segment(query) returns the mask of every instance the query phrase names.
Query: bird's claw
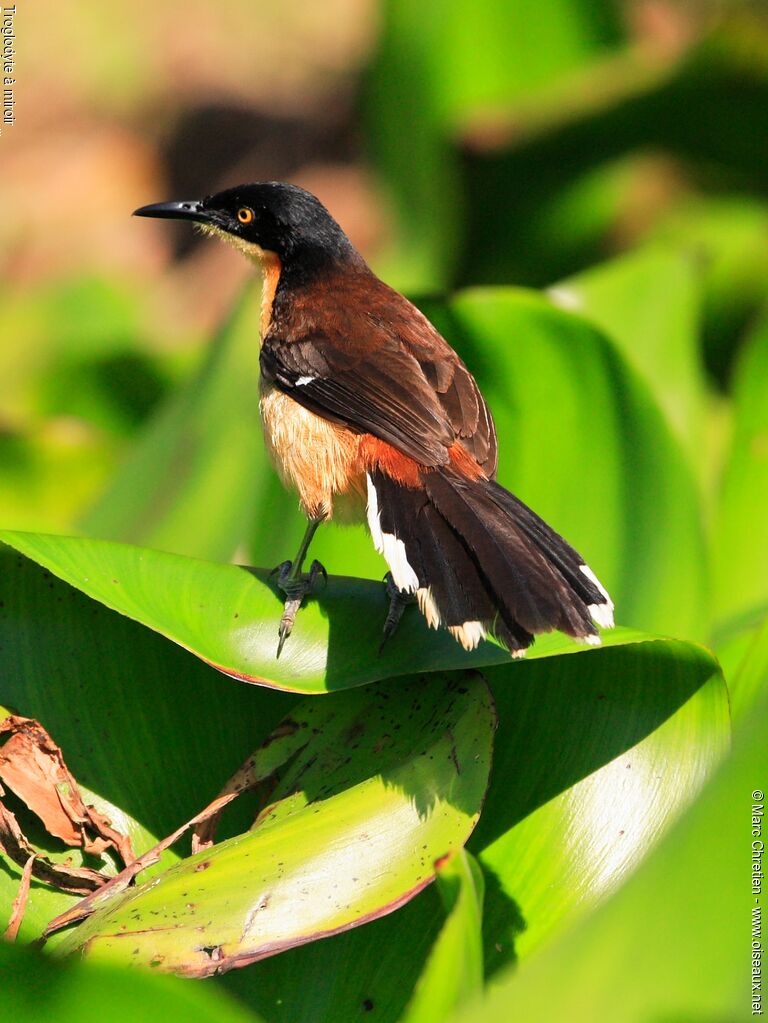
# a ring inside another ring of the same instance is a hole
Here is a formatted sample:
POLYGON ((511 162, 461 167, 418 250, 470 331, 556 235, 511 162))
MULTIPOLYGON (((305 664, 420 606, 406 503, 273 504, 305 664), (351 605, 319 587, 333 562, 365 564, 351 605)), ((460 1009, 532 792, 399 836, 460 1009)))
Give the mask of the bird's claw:
POLYGON ((382 652, 385 644, 396 631, 405 609, 417 600, 413 593, 399 589, 394 582, 391 573, 387 572, 384 578, 387 594, 390 600, 390 604, 383 628, 383 634, 379 649, 379 656, 382 652))
POLYGON ((275 568, 270 574, 277 577, 277 584, 286 597, 278 631, 278 644, 276 657, 279 658, 285 643, 293 628, 296 616, 305 597, 314 590, 319 576, 327 583, 327 573, 323 565, 314 559, 307 574, 293 574, 293 565, 291 561, 285 561, 275 568))

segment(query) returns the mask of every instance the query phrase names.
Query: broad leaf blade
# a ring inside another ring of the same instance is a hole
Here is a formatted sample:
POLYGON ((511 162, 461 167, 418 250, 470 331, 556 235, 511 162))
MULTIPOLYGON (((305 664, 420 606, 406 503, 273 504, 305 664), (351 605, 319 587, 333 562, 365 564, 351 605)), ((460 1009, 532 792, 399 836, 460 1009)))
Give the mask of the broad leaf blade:
POLYGON ((42 1017, 61 1023, 76 1023, 108 1017, 111 1023, 134 1023, 138 1019, 168 1023, 187 1023, 192 1018, 198 1023, 259 1023, 259 1017, 222 992, 208 986, 187 984, 172 977, 133 973, 111 967, 74 962, 58 963, 32 950, 0 943, 0 1014, 19 1023, 38 1023, 42 1017))
POLYGON ((584 671, 572 672, 568 657, 527 663, 510 686, 508 669, 493 667, 485 670, 498 702, 500 723, 494 777, 481 821, 470 846, 486 872, 486 937, 490 968, 527 956, 576 917, 614 889, 638 866, 680 811, 692 800, 728 750, 730 729, 728 694, 715 658, 701 647, 670 640, 597 651, 584 671))
MULTIPOLYGON (((164 638, 91 600, 27 559, 2 547, 0 557, 0 704, 40 721, 61 748, 68 765, 80 785, 85 803, 94 803, 120 830, 130 835, 135 853, 143 852, 190 817, 215 796, 221 785, 287 711, 292 698, 274 691, 236 684, 164 638)), ((19 940, 35 940, 49 920, 73 905, 78 897, 35 884, 32 888, 19 940)), ((51 838, 27 815, 23 818, 28 837, 54 860, 115 871, 108 863, 99 864, 51 838)), ((0 921, 5 927, 18 886, 20 871, 4 859, 0 877, 0 921)), ((164 869, 180 857, 170 849, 156 869, 164 869)), ((247 826, 247 816, 236 816, 234 831, 247 826)))
POLYGON ((463 849, 438 871, 438 884, 448 912, 447 918, 430 954, 424 971, 416 987, 413 998, 403 1019, 405 1023, 442 1023, 456 1008, 481 995, 483 986, 482 913, 484 883, 481 869, 472 856, 463 849))
POLYGON ((674 434, 682 444, 695 466, 701 467, 703 422, 706 406, 707 390, 700 361, 698 342, 698 324, 701 301, 700 276, 692 254, 663 246, 649 246, 587 271, 552 288, 549 295, 564 309, 578 311, 603 329, 651 389, 674 434))
MULTIPOLYGON (((483 926, 487 969, 493 976, 507 962, 525 958, 576 922, 577 917, 629 877, 721 759, 729 739, 728 696, 715 660, 702 648, 670 639, 592 651, 588 655, 527 660, 482 670, 492 685, 499 716, 491 783, 480 820, 468 846, 484 866, 485 890, 483 926)), ((283 954, 227 977, 227 984, 274 1023, 289 1023, 313 1014, 342 1023, 356 1023, 371 1004, 386 1023, 400 1019, 421 963, 425 970, 441 917, 432 891, 423 893, 403 911, 364 929, 283 954), (338 964, 356 962, 353 974, 338 964)))
MULTIPOLYGON (((146 831, 131 831, 138 852, 197 812, 296 699, 250 686, 236 685, 162 637, 84 597, 31 562, 6 550, 2 555, 0 639, 4 702, 41 720, 60 743, 76 776, 123 814, 139 821, 146 831)), ((504 831, 537 808, 536 795, 551 800, 649 734, 707 680, 707 662, 691 658, 688 645, 617 634, 612 638, 627 645, 572 656, 517 662, 495 669, 494 689, 501 708, 500 757, 486 804, 480 848, 498 839, 492 820, 504 831), (524 779, 532 770, 533 801, 524 779)), ((356 1020, 370 1001, 386 1021, 399 1019, 442 919, 434 893, 427 890, 402 911, 357 930, 271 958, 227 977, 227 984, 269 1019, 284 1023, 316 1012, 338 1021, 356 1020), (354 974, 344 967, 351 960, 359 965, 354 974)), ((73 897, 34 889, 21 936, 36 937, 46 921, 72 904, 73 897)), ((686 751, 667 745, 668 763, 661 767, 671 803, 682 797, 676 766, 685 762, 686 751)), ((688 740, 706 753, 720 734, 718 702, 688 740)), ((335 617, 334 636, 358 635, 368 613, 365 604, 350 602, 347 615, 335 617)), ((0 899, 7 912, 16 891, 18 874, 1 874, 0 899)), ((493 922, 500 896, 494 877, 487 874, 486 904, 493 922)), ((418 627, 401 663, 436 636, 418 627)), ((558 892, 554 910, 567 923, 573 905, 558 892)), ((549 836, 555 845, 566 817, 565 813, 549 836)), ((178 855, 169 851, 156 869, 164 870, 178 855)), ((583 893, 583 861, 573 882, 583 893)), ((380 670, 377 662, 367 660, 372 675, 380 670)), ((492 935, 506 942, 503 926, 492 935)), ((563 650, 584 649, 563 641, 563 650)))
POLYGON ((63 954, 79 948, 86 954, 200 977, 218 973, 359 924, 397 908, 433 879, 438 862, 460 851, 477 820, 487 784, 496 714, 485 681, 476 673, 448 678, 438 675, 359 689, 299 706, 288 721, 306 739, 254 830, 223 842, 180 863, 136 889, 110 900, 54 946, 63 954))
MULTIPOLYGON (((354 686, 417 670, 432 671, 510 662, 507 652, 487 641, 476 651, 467 654, 445 631, 431 632, 415 608, 409 610, 392 641, 377 655, 388 602, 383 585, 358 579, 334 578, 299 613, 296 626, 280 658, 276 659, 277 631, 283 601, 266 571, 213 563, 128 545, 66 537, 0 531, 0 539, 105 605, 156 630, 224 672, 247 681, 295 692, 318 693, 354 686)), ((536 657, 593 650, 558 633, 541 637, 527 656, 536 657)), ((620 644, 649 638, 627 630, 604 633, 606 644, 620 644)))
POLYGON ((733 754, 638 872, 608 902, 519 969, 500 980, 483 1008, 456 1017, 463 1023, 501 1023, 511 1019, 541 1019, 543 1007, 551 1006, 553 977, 557 977, 558 994, 574 1023, 616 1018, 618 1005, 624 1023, 655 1023, 659 1020, 747 1019, 750 1012, 750 934, 756 903, 750 872, 752 813, 764 813, 764 780, 768 775, 768 703, 764 697, 736 734, 733 754), (683 933, 695 937, 681 941, 683 933))

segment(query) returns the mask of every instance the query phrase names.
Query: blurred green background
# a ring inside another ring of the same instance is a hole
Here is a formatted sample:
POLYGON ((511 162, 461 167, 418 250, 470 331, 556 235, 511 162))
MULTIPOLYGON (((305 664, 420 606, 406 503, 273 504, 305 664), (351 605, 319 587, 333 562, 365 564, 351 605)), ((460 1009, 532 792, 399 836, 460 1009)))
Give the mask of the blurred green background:
MULTIPOLYGON (((742 517, 768 494, 763 405, 768 281, 768 14, 763 4, 627 0, 443 0, 332 0, 328 3, 183 5, 165 0, 117 11, 83 0, 65 6, 43 0, 17 16, 17 121, 0 139, 4 215, 0 227, 0 522, 4 527, 69 532, 147 544, 175 552, 273 565, 292 555, 303 527, 294 496, 283 493, 263 453, 256 411, 258 281, 244 260, 177 224, 132 221, 130 211, 149 200, 196 197, 243 180, 288 179, 318 193, 380 274, 422 304, 469 363, 489 397, 501 435, 500 478, 574 542, 616 593, 621 623, 712 642, 734 663, 768 603, 768 542, 761 521, 742 517), (570 331, 597 326, 623 368, 579 362, 570 331), (519 289, 483 294, 470 289, 490 285, 519 289)), ((361 530, 325 530, 313 550, 334 572, 380 577, 384 567, 361 530)))
MULTIPOLYGON (((130 210, 147 201, 201 195, 241 180, 290 179, 319 194, 378 271, 441 318, 440 297, 469 285, 546 287, 551 304, 585 315, 604 330, 657 399, 694 479, 702 530, 730 530, 729 508, 717 509, 724 472, 728 481, 734 379, 750 387, 746 369, 768 289, 768 202, 764 144, 768 129, 768 21, 762 4, 555 0, 335 1, 326 3, 183 5, 164 0, 116 11, 90 1, 63 5, 41 0, 18 18, 18 122, 0 138, 3 205, 0 282, 4 342, 0 350, 0 522, 7 527, 74 532, 144 542, 183 553, 275 563, 291 553, 302 525, 293 498, 280 492, 254 436, 256 319, 246 307, 236 351, 217 355, 209 342, 253 272, 237 255, 173 224, 131 221, 130 210)), ((487 389, 502 430, 502 478, 590 552, 591 531, 569 511, 580 497, 588 458, 596 496, 610 489, 628 468, 594 455, 606 438, 591 434, 590 451, 576 451, 571 430, 558 430, 562 395, 542 384, 535 400, 536 424, 519 396, 501 387, 527 325, 511 323, 507 340, 460 327, 454 314, 445 329, 487 389), (573 458, 571 481, 548 488, 541 472, 527 471, 519 448, 530 448, 530 462, 573 458)), ((716 617, 730 621, 765 601, 759 583, 739 601, 724 561, 741 558, 750 571, 761 554, 732 537, 706 556, 724 589, 716 617)), ((378 576, 383 567, 363 535, 325 532, 316 548, 334 570, 378 576)), ((649 503, 643 530, 664 532, 675 510, 649 503)), ((710 630, 692 605, 677 631, 703 639, 710 630)), ((619 610, 621 621, 658 629, 658 620, 619 610)), ((691 568, 702 577, 693 589, 710 587, 709 565, 691 568)), ((745 457, 764 464, 765 450, 755 441, 745 457)), ((629 531, 635 517, 631 492, 623 512, 629 531)), ((564 371, 578 391, 578 365, 564 371)))

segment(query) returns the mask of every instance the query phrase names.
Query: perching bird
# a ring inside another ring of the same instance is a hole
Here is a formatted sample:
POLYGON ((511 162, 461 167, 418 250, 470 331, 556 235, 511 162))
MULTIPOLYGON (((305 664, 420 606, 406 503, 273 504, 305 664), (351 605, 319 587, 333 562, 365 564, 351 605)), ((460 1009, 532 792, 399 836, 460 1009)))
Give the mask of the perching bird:
POLYGON ((301 571, 314 531, 344 503, 346 514, 367 522, 374 545, 389 564, 390 611, 385 624, 385 638, 395 629, 404 605, 415 597, 430 627, 445 626, 467 650, 491 633, 515 656, 524 652, 536 634, 557 629, 588 643, 600 643, 597 625, 613 626, 613 601, 583 558, 536 514, 496 482, 497 440, 493 420, 471 372, 417 307, 377 278, 323 205, 313 195, 293 185, 271 182, 237 186, 199 200, 151 204, 135 211, 136 215, 189 220, 231 243, 262 269, 260 408, 267 446, 283 483, 296 489, 309 524, 296 559, 280 566, 278 581, 287 598, 279 629, 278 657, 303 599, 323 567, 314 561, 308 576, 301 571))

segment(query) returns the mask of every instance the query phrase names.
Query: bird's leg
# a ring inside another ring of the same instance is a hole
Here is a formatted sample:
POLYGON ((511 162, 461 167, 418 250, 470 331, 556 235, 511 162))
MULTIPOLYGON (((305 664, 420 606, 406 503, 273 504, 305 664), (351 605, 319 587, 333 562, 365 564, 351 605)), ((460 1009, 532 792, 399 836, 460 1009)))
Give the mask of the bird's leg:
POLYGON ((302 574, 302 567, 313 537, 324 516, 308 520, 308 524, 296 556, 293 562, 287 560, 272 571, 277 575, 277 584, 286 596, 283 613, 278 630, 279 638, 276 657, 279 657, 285 642, 292 630, 297 613, 305 596, 313 590, 318 576, 322 575, 327 581, 327 572, 319 561, 313 559, 308 574, 302 574))
POLYGON ((394 582, 391 573, 387 572, 384 578, 387 594, 390 600, 390 604, 383 630, 383 634, 378 653, 381 654, 386 642, 395 632, 406 607, 416 602, 415 594, 399 589, 394 582))

